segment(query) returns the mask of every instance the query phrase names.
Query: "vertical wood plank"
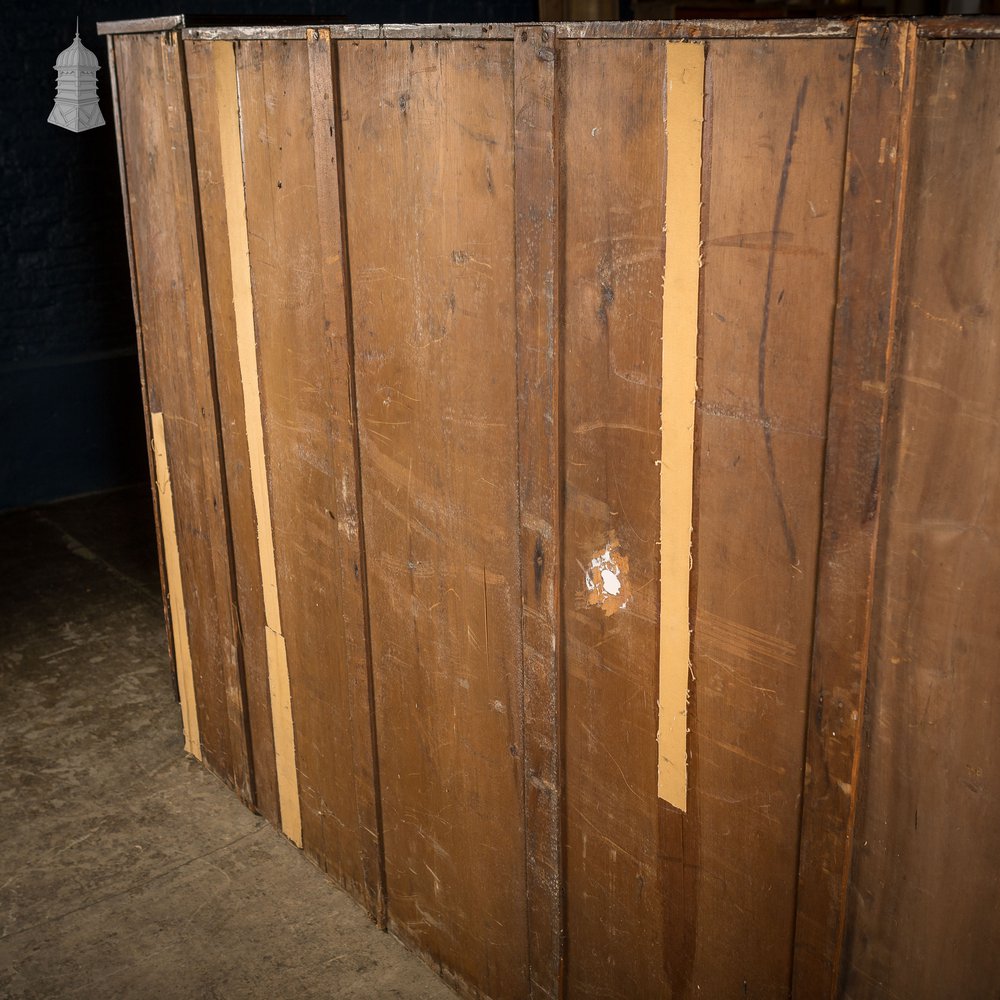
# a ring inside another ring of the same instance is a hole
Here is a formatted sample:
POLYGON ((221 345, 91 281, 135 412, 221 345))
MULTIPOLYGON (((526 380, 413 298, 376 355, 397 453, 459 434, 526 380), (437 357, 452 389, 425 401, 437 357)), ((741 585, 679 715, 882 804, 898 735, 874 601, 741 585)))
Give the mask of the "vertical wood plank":
POLYGON ((1000 741, 996 740, 1000 684, 1000 626, 996 608, 1000 563, 1000 244, 1000 122, 995 101, 1000 81, 1000 40, 919 40, 898 297, 898 348, 892 387, 865 718, 865 742, 841 987, 844 998, 993 997, 1000 982, 1000 851, 1000 741))
POLYGON ((660 563, 658 745, 658 797, 684 812, 687 806, 688 679, 691 671, 690 592, 692 543, 695 416, 697 381, 699 287, 701 244, 702 121, 704 110, 704 46, 667 42, 667 81, 665 128, 669 159, 665 187, 665 256, 663 294, 660 483, 660 563))
POLYGON ((260 394, 253 301, 250 270, 240 115, 233 44, 219 42, 213 48, 223 191, 226 204, 234 319, 246 428, 251 485, 256 520, 265 624, 265 640, 281 827, 286 836, 301 847, 302 837, 295 741, 279 601, 260 394))
POLYGON ((683 815, 657 796, 658 559, 660 423, 664 186, 671 150, 663 126, 669 56, 662 41, 585 42, 559 40, 565 236, 564 382, 575 390, 564 396, 566 495, 564 533, 568 909, 568 988, 577 996, 786 996, 789 989, 798 856, 798 832, 828 383, 851 49, 849 39, 710 41, 706 55, 706 125, 703 138, 704 260, 701 283, 693 654, 688 812, 683 815), (610 554, 628 602, 592 602, 587 567, 610 554))
POLYGON ((389 926, 466 989, 490 996, 524 996, 528 991, 524 804, 518 472, 513 149, 513 46, 509 41, 351 41, 338 47, 363 499, 384 834, 389 926))
POLYGON ((823 497, 823 511, 806 744, 793 984, 795 995, 835 996, 844 918, 860 754, 874 582, 874 564, 879 532, 888 390, 898 301, 897 286, 900 241, 902 237, 916 30, 913 23, 861 21, 855 41, 841 223, 838 292, 832 356, 823 497))
POLYGON ((226 457, 225 469, 235 579, 238 634, 245 677, 255 792, 255 807, 276 827, 280 828, 280 812, 270 693, 263 594, 246 419, 233 298, 231 252, 223 170, 213 42, 184 41, 201 214, 205 263, 222 439, 226 457))
POLYGON ((696 802, 695 850, 698 864, 691 886, 698 914, 688 989, 709 996, 787 996, 791 980, 808 692, 822 508, 822 485, 853 43, 851 39, 733 40, 710 44, 707 71, 711 81, 703 282, 694 656, 696 702, 691 741, 696 770, 688 803, 696 802), (747 95, 752 95, 754 114, 747 114, 747 95))
POLYGON ((121 36, 114 41, 125 169, 149 408, 163 413, 165 438, 171 454, 171 476, 181 576, 190 591, 188 629, 202 748, 206 764, 237 789, 245 800, 252 800, 241 662, 236 637, 225 489, 207 314, 185 90, 178 32, 121 36))
POLYGON ((273 522, 274 568, 293 722, 303 850, 333 877, 376 913, 380 881, 361 573, 360 528, 355 515, 356 491, 342 251, 335 226, 340 211, 333 115, 332 64, 303 40, 243 41, 236 46, 252 305, 267 484, 273 522))
POLYGON ((523 648, 524 812, 526 842, 529 974, 532 997, 557 997, 560 993, 564 940, 562 844, 560 618, 558 587, 560 560, 559 531, 560 483, 559 418, 558 169, 556 159, 556 40, 553 26, 531 25, 515 30, 514 65, 515 243, 517 306, 519 516, 520 520, 521 618, 523 648))
POLYGON ((347 682, 350 687, 350 712, 362 876, 366 905, 382 927, 386 919, 384 860, 382 853, 382 826, 367 595, 367 563, 361 517, 362 489, 356 414, 355 364, 349 278, 349 256, 344 211, 342 131, 336 48, 327 29, 309 33, 309 59, 319 245, 323 287, 324 323, 330 350, 329 363, 331 423, 331 447, 337 479, 333 508, 340 541, 339 571, 340 605, 344 623, 347 682))
POLYGON ((667 46, 660 42, 559 40, 559 131, 562 323, 562 472, 564 477, 562 591, 566 686, 567 992, 571 997, 662 996, 669 990, 663 966, 666 933, 657 825, 660 802, 657 790, 658 661, 657 653, 660 418, 663 305, 665 189, 668 155, 665 133, 667 46), (605 571, 618 586, 603 587, 605 571))
POLYGON ((179 700, 180 694, 176 676, 176 663, 166 577, 166 566, 163 548, 162 525, 155 475, 155 463, 142 331, 142 322, 135 262, 134 235, 128 193, 128 181, 125 164, 115 48, 115 36, 109 35, 107 39, 108 49, 108 78, 111 94, 124 222, 137 345, 138 370, 146 433, 147 455, 155 529, 157 556, 168 653, 174 676, 175 691, 179 700))

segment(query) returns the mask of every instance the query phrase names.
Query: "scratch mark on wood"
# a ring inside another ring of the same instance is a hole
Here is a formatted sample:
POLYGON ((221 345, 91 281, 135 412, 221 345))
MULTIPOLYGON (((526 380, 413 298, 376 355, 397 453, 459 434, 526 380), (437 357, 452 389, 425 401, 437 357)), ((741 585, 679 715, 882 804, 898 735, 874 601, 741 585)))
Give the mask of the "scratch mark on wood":
POLYGON ((808 90, 809 76, 801 84, 790 124, 776 201, 765 286, 764 301, 758 357, 758 394, 759 416, 764 437, 769 477, 771 481, 789 557, 793 565, 798 565, 796 545, 776 469, 772 430, 766 407, 766 361, 775 265, 793 150, 797 137, 801 112, 808 90))

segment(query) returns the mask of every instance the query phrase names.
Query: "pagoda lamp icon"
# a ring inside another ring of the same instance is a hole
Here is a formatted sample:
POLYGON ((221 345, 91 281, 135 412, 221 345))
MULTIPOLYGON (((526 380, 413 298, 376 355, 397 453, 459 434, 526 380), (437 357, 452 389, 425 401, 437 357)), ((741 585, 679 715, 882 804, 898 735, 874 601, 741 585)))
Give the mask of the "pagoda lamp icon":
POLYGON ((105 124, 98 102, 97 87, 97 73, 99 66, 97 56, 82 44, 79 34, 79 22, 77 17, 76 35, 71 45, 58 55, 54 68, 57 74, 57 92, 53 108, 48 118, 48 122, 75 132, 82 132, 105 124))

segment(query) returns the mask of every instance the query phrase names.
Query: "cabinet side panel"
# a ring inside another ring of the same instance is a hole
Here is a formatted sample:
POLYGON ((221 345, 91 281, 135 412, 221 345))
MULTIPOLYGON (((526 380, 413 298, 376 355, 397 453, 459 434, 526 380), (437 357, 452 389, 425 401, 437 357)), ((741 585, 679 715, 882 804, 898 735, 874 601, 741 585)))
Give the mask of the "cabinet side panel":
POLYGON ((518 428, 514 269, 513 126, 513 49, 509 41, 350 41, 339 44, 351 287, 354 309, 357 400, 390 927, 467 986, 491 997, 523 996, 528 992, 522 763, 521 573, 518 540, 518 428))
POLYGON ((241 664, 236 638, 222 459, 204 293, 199 236, 179 42, 176 33, 122 36, 115 41, 123 152, 134 241, 133 250, 150 411, 162 413, 166 453, 170 456, 170 473, 181 575, 185 588, 185 605, 202 749, 206 764, 250 801, 252 793, 247 751, 241 664))
POLYGON ((1000 908, 996 905, 1000 888, 1000 743, 997 739, 1000 637, 996 605, 1000 565, 1000 285, 1000 121, 995 108, 1000 79, 1000 41, 919 41, 899 299, 899 351, 889 416, 890 448, 877 571, 861 794, 843 971, 843 995, 853 998, 992 997, 1000 980, 1000 908))

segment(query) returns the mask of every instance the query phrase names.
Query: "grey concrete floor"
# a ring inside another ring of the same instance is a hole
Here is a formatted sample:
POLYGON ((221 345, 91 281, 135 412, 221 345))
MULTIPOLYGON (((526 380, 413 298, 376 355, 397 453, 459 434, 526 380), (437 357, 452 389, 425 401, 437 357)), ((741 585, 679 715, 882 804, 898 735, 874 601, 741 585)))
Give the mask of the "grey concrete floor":
POLYGON ((148 489, 124 491, 0 516, 0 997, 5 998, 351 998, 455 998, 419 959, 372 925, 359 907, 312 866, 289 842, 244 808, 219 781, 183 753, 179 711, 171 690, 152 538, 148 489))

